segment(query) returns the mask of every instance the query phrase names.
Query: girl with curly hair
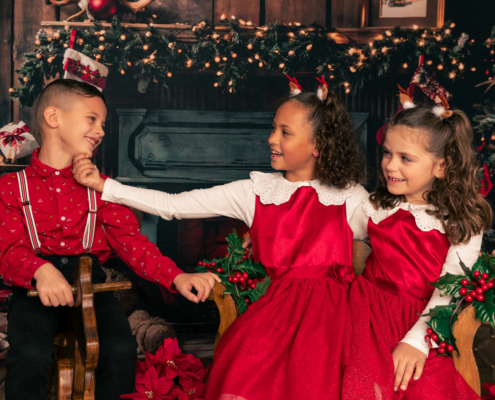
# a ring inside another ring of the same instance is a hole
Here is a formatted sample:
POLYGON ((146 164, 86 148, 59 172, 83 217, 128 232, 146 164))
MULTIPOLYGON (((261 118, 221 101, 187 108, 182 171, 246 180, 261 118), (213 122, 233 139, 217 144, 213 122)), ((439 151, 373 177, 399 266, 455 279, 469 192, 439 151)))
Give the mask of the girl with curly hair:
POLYGON ((455 369, 451 357, 439 357, 452 349, 444 343, 438 348, 426 341, 429 317, 424 315, 436 306, 449 304, 452 296, 440 296, 440 291, 429 284, 447 273, 463 275, 460 258, 470 269, 478 258, 483 232, 491 227, 492 210, 478 192, 479 183, 475 176, 478 168, 472 147, 473 132, 468 119, 461 110, 450 111, 440 106, 415 106, 407 98, 403 109, 390 121, 385 134, 380 177, 385 186, 378 188, 355 214, 353 222, 359 219, 368 230, 372 251, 366 262, 365 272, 351 285, 350 304, 352 327, 351 352, 344 376, 343 399, 383 400, 392 399, 450 399, 480 399, 455 369))
MULTIPOLYGON (((350 321, 347 298, 349 285, 353 278, 352 255, 353 237, 364 237, 365 231, 359 232, 349 222, 355 210, 369 195, 359 183, 363 174, 363 166, 357 138, 351 127, 351 121, 340 98, 325 88, 324 93, 294 93, 282 101, 275 114, 268 142, 271 150, 271 164, 274 169, 285 173, 270 173, 252 172, 249 179, 207 189, 175 194, 128 187, 109 179, 103 182, 88 159, 75 162, 74 173, 79 182, 102 191, 104 200, 125 204, 168 220, 175 218, 201 218, 224 216, 240 219, 250 227, 255 261, 261 261, 272 281, 267 293, 234 322, 220 341, 207 387, 206 399, 241 400, 336 399, 340 397, 343 366, 349 343, 346 327, 350 321)), ((197 296, 204 301, 204 292, 200 291, 197 296)))

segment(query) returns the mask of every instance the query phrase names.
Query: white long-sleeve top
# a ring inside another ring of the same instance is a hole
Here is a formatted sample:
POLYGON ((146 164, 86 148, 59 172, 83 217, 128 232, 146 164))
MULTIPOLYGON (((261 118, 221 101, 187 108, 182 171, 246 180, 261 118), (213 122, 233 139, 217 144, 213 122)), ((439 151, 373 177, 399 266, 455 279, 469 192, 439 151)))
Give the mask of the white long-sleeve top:
POLYGON ((359 183, 346 189, 340 189, 326 185, 317 180, 294 182, 287 181, 281 173, 271 173, 251 172, 251 179, 238 181, 205 189, 201 189, 175 194, 171 194, 160 191, 130 187, 111 179, 105 181, 102 200, 128 206, 160 217, 167 220, 178 219, 208 218, 222 216, 243 220, 250 228, 254 218, 256 199, 257 194, 263 204, 282 204, 288 201, 292 195, 299 187, 310 186, 314 188, 318 195, 319 201, 325 205, 341 205, 346 203, 346 210, 347 220, 354 234, 354 239, 362 239, 367 236, 366 229, 356 218, 357 226, 351 222, 354 211, 361 206, 362 201, 368 198, 369 194, 359 183))
MULTIPOLYGON (((375 210, 370 201, 366 200, 353 214, 351 221, 352 225, 361 232, 367 229, 370 217, 373 223, 377 224, 395 213, 401 208, 412 213, 415 218, 416 224, 419 229, 423 231, 428 231, 435 229, 443 233, 446 233, 440 221, 435 217, 427 213, 426 210, 433 209, 431 205, 414 205, 410 203, 403 203, 399 206, 388 210, 383 209, 375 210)), ((459 263, 459 257, 469 269, 473 266, 478 257, 481 246, 482 238, 482 232, 480 234, 473 236, 467 244, 451 245, 448 252, 440 274, 441 277, 447 273, 455 275, 464 273, 459 263)), ((429 346, 424 338, 428 327, 427 323, 431 317, 421 317, 401 341, 410 345, 421 351, 427 356, 429 352, 429 346)), ((427 304, 422 314, 427 314, 430 310, 437 306, 449 304, 453 296, 440 296, 440 292, 436 287, 431 298, 427 304)))

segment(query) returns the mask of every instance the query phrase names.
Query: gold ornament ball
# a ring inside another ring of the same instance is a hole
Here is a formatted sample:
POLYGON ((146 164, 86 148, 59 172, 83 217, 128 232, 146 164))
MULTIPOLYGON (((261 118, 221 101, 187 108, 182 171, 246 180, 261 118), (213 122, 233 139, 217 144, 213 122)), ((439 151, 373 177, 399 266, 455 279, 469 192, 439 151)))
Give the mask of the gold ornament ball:
POLYGON ((475 72, 476 70, 475 66, 474 68, 473 66, 471 69, 472 72, 475 72))
POLYGON ((148 57, 152 60, 154 60, 155 59, 155 55, 153 54, 152 54, 148 57))
POLYGON ((443 69, 443 65, 441 64, 440 64, 436 67, 440 70, 442 70, 443 69))
POLYGON ((13 93, 14 91, 14 89, 13 88, 9 88, 9 93, 13 93))
POLYGON ((40 59, 42 57, 41 53, 37 53, 36 56, 36 58, 40 59))
POLYGON ((145 58, 144 60, 143 58, 143 63, 147 64, 149 61, 149 59, 145 58))
POLYGON ((168 78, 172 77, 172 73, 170 72, 168 72, 167 75, 167 77, 170 77, 168 78))
POLYGON ((260 58, 258 54, 255 54, 255 59, 259 60, 258 59, 260 58))
POLYGON ((355 73, 356 72, 356 68, 352 67, 350 67, 350 71, 353 73, 355 73))
POLYGON ((106 48, 102 45, 101 45, 97 48, 101 51, 102 51, 106 48))
POLYGON ((209 68, 210 66, 211 65, 207 62, 206 64, 205 62, 205 68, 209 68))
POLYGON ((69 46, 69 44, 65 43, 63 45, 64 48, 68 48, 69 46))
POLYGON ((233 92, 232 88, 229 88, 229 93, 232 93, 233 92))
POLYGON ((219 71, 217 72, 217 76, 219 76, 223 75, 223 72, 219 71))
POLYGON ((172 42, 171 41, 168 45, 168 46, 171 50, 174 46, 174 43, 172 42))
POLYGON ((248 62, 251 63, 253 62, 253 59, 252 58, 248 58, 248 62))
POLYGON ((35 43, 36 45, 40 45, 42 43, 38 40, 36 40, 35 43))
POLYGON ((231 79, 228 84, 230 86, 234 85, 233 84, 233 82, 231 79))
POLYGON ((457 62, 457 60, 455 59, 454 60, 453 58, 452 63, 454 66, 457 62))
POLYGON ((313 45, 311 44, 309 44, 306 48, 307 51, 310 51, 312 49, 313 45))
POLYGON ((344 85, 346 88, 350 85, 349 84, 348 82, 345 82, 344 85))
POLYGON ((59 39, 60 35, 57 31, 54 35, 55 40, 56 39, 59 39))
POLYGON ((79 38, 77 41, 78 44, 81 45, 85 42, 84 41, 82 38, 79 38))
POLYGON ((149 47, 146 43, 144 46, 143 44, 143 48, 145 51, 148 50, 149 47))
POLYGON ((385 54, 388 50, 388 48, 387 47, 383 47, 381 50, 381 52, 385 54))
POLYGON ((119 72, 123 75, 125 74, 125 71, 123 69, 119 72))
POLYGON ((24 77, 23 80, 26 84, 29 80, 27 77, 24 77))
POLYGON ((100 56, 102 55, 98 54, 95 56, 96 60, 98 60, 102 57, 100 56))
POLYGON ((260 68, 263 67, 263 61, 262 63, 260 60, 259 65, 260 68))
POLYGON ((218 87, 218 83, 214 83, 214 87, 218 87))
POLYGON ((104 41, 105 39, 105 37, 104 36, 100 36, 99 39, 100 41, 104 41))
POLYGON ((232 58, 236 58, 237 56, 237 54, 236 53, 232 53, 232 58))
POLYGON ((215 58, 215 62, 219 63, 221 60, 219 56, 216 56, 215 58))
POLYGON ((51 42, 52 40, 52 38, 51 37, 47 37, 47 41, 51 42))
POLYGON ((294 50, 290 50, 288 53, 289 56, 292 57, 295 55, 295 51, 294 50))
POLYGON ((178 53, 182 53, 182 49, 178 49, 178 53))
POLYGON ((462 63, 460 63, 458 67, 460 69, 458 70, 463 70, 464 68, 464 64, 462 63))
POLYGON ((408 64, 406 63, 404 63, 403 66, 404 69, 407 69, 408 68, 408 64))
POLYGON ((455 73, 451 72, 449 75, 449 78, 454 79, 455 77, 455 73))
POLYGON ((47 61, 49 63, 51 63, 54 59, 56 57, 51 56, 53 57, 49 57, 47 61))
POLYGON ((152 35, 153 34, 149 31, 147 32, 146 32, 145 36, 147 37, 151 37, 152 35))
POLYGON ((286 66, 285 65, 284 63, 280 63, 279 66, 280 69, 282 69, 286 66))
POLYGON ((226 57, 222 57, 223 62, 224 61, 227 61, 229 59, 226 57))
POLYGON ((248 44, 247 47, 250 51, 253 47, 253 45, 252 44, 248 44))
POLYGON ((125 41, 126 40, 126 36, 125 35, 121 35, 120 38, 120 40, 125 41))
POLYGON ((350 89, 348 87, 345 91, 345 93, 348 93, 346 94, 350 93, 350 89))
POLYGON ((132 66, 132 64, 129 60, 127 63, 128 66, 132 66))
POLYGON ((432 60, 428 60, 427 63, 428 65, 432 65, 433 61, 432 63, 432 60))

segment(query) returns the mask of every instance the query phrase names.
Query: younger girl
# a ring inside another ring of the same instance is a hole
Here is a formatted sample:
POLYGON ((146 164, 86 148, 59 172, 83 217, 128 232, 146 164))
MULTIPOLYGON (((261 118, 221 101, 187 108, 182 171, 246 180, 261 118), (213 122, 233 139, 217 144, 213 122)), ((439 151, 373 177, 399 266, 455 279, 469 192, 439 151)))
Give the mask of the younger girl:
MULTIPOLYGON (((272 282, 266 294, 235 321, 223 337, 216 351, 214 363, 207 387, 206 400, 262 400, 339 399, 343 364, 349 338, 344 328, 348 322, 348 284, 353 279, 352 256, 353 236, 361 237, 364 233, 355 232, 349 223, 355 209, 369 195, 358 183, 363 175, 357 139, 351 128, 351 122, 342 102, 334 93, 327 93, 325 87, 318 93, 300 93, 285 100, 276 112, 269 140, 271 151, 271 165, 286 174, 252 172, 249 179, 207 189, 175 194, 128 187, 109 179, 104 184, 103 196, 105 200, 127 205, 168 219, 177 218, 204 218, 222 215, 243 220, 250 228, 255 259, 263 263, 272 282)), ((80 183, 101 189, 103 184, 91 170, 86 170, 88 159, 75 164, 74 174, 80 183)))
POLYGON ((373 251, 366 261, 366 267, 362 276, 358 277, 351 287, 350 304, 353 333, 349 364, 345 372, 343 387, 343 399, 406 399, 465 400, 479 398, 454 368, 452 357, 436 356, 437 350, 430 350, 425 338, 429 317, 418 317, 436 306, 449 304, 451 296, 440 297, 439 291, 429 284, 448 272, 452 274, 463 274, 459 264, 459 257, 470 268, 476 260, 480 249, 483 230, 490 229, 492 216, 490 207, 477 192, 478 184, 475 178, 477 167, 471 146, 472 130, 466 115, 461 111, 448 111, 441 107, 414 106, 410 101, 405 101, 404 108, 389 123, 384 142, 381 179, 387 185, 378 189, 354 216, 366 224, 373 251))

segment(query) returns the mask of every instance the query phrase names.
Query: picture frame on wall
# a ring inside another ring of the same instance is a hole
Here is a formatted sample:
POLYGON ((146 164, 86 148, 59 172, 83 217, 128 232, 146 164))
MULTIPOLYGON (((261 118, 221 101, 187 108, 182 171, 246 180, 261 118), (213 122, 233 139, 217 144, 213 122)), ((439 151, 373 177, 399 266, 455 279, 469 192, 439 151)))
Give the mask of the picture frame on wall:
POLYGON ((403 26, 411 26, 416 25, 422 28, 439 28, 444 25, 445 5, 445 0, 363 0, 362 4, 363 18, 361 28, 390 28, 398 25, 403 26))

